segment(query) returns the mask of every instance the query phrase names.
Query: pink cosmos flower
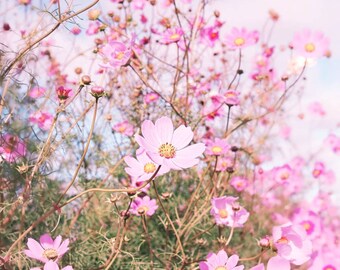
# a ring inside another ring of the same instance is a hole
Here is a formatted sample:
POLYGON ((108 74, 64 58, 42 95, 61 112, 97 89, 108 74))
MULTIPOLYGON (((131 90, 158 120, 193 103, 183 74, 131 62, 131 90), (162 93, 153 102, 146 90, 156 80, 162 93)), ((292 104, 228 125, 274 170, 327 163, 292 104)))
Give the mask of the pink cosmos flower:
POLYGON ((239 29, 234 27, 231 31, 231 33, 226 36, 226 42, 227 46, 231 49, 242 49, 251 45, 256 44, 259 38, 259 33, 256 31, 248 31, 247 29, 243 28, 239 29))
POLYGON ((311 103, 308 107, 309 111, 314 114, 320 116, 325 116, 326 114, 326 113, 321 103, 319 102, 315 102, 311 103))
POLYGON ((16 161, 17 159, 26 155, 26 146, 24 142, 18 137, 14 135, 8 134, 3 135, 5 136, 0 137, 0 158, 2 158, 8 162, 12 163, 16 161))
POLYGON ((137 10, 143 10, 145 5, 148 2, 145 0, 133 0, 131 4, 132 9, 137 10))
POLYGON ((313 239, 319 237, 321 232, 321 217, 311 210, 307 211, 300 208, 294 211, 292 219, 294 223, 294 224, 298 224, 302 226, 305 230, 308 238, 313 239))
POLYGON ((155 102, 159 99, 159 95, 158 94, 153 92, 154 93, 149 93, 144 96, 144 101, 147 105, 148 104, 155 102))
POLYGON ((279 256, 275 256, 275 257, 270 258, 267 264, 267 265, 266 269, 262 263, 258 265, 251 268, 249 269, 252 270, 289 270, 291 269, 289 261, 286 260, 279 256))
POLYGON ((247 189, 248 183, 248 179, 244 177, 238 176, 234 176, 236 177, 232 177, 231 181, 230 179, 230 184, 233 188, 239 192, 242 192, 246 187, 247 189))
POLYGON ((40 261, 46 263, 51 260, 55 262, 59 260, 68 250, 69 240, 67 239, 62 242, 62 239, 60 235, 53 240, 50 235, 45 234, 40 237, 40 243, 33 239, 28 237, 27 245, 29 249, 23 252, 29 257, 40 261))
POLYGON ((119 68, 119 67, 127 65, 132 55, 132 53, 131 48, 127 46, 123 43, 118 41, 111 41, 105 45, 101 48, 99 52, 102 57, 103 55, 103 59, 104 63, 102 66, 108 68, 119 68))
POLYGON ((244 270, 244 265, 236 266, 239 260, 239 256, 237 255, 233 255, 229 257, 228 257, 227 253, 223 250, 220 250, 217 254, 213 253, 209 253, 205 262, 200 262, 199 264, 200 270, 244 270))
MULTIPOLYGON (((145 152, 142 153, 138 155, 137 154, 137 159, 134 158, 129 156, 125 157, 124 160, 127 164, 129 167, 125 168, 125 171, 137 181, 135 182, 142 182, 150 179, 151 177, 157 169, 158 165, 157 165, 149 158, 145 152)), ((157 176, 162 175, 168 172, 170 169, 165 166, 162 166, 157 174, 157 176)))
POLYGON ((217 164, 216 171, 223 171, 223 172, 227 170, 228 167, 233 167, 233 159, 230 157, 219 157, 219 160, 218 158, 217 164))
POLYGON ((171 169, 180 170, 184 168, 189 168, 197 164, 199 161, 198 157, 205 151, 205 145, 202 143, 195 144, 187 146, 193 138, 193 133, 190 127, 186 127, 183 125, 179 126, 175 131, 170 117, 162 117, 153 124, 150 120, 143 121, 141 129, 143 137, 139 135, 134 136, 137 142, 142 148, 144 148, 148 156, 158 165, 165 165, 171 169))
POLYGON ((325 174, 325 166, 323 162, 315 162, 313 171, 312 173, 314 178, 319 178, 324 172, 325 174))
POLYGON ((218 28, 214 26, 210 26, 212 27, 207 27, 200 30, 200 42, 210 47, 214 47, 216 42, 219 40, 219 28, 218 28))
POLYGON ((56 90, 57 96, 60 102, 62 102, 69 98, 71 94, 72 90, 71 88, 67 88, 63 86, 59 86, 56 90))
POLYGON ((212 207, 210 213, 214 216, 216 224, 223 225, 236 228, 237 227, 243 227, 243 225, 247 220, 249 216, 249 212, 237 203, 238 197, 226 196, 217 198, 213 198, 211 201, 212 207))
POLYGON ((135 215, 139 216, 143 215, 152 216, 158 208, 158 206, 155 199, 150 199, 150 197, 149 196, 145 196, 142 198, 138 197, 132 202, 130 212, 135 215))
POLYGON ((206 145, 206 154, 209 155, 219 156, 224 154, 230 149, 230 145, 227 143, 226 139, 215 138, 214 141, 210 140, 207 140, 206 145))
MULTIPOLYGON (((57 263, 53 261, 51 261, 51 260, 47 262, 44 266, 43 270, 58 270, 60 269, 57 263)), ((62 270, 73 270, 73 267, 71 266, 67 266, 61 269, 62 270)), ((41 270, 41 268, 37 267, 33 268, 29 269, 31 270, 41 270)))
POLYGON ((40 98, 40 97, 44 96, 44 95, 46 91, 46 89, 42 87, 34 86, 36 87, 34 87, 29 91, 28 96, 34 99, 36 98, 40 98))
POLYGON ((293 49, 297 51, 297 53, 303 57, 308 58, 316 58, 321 57, 325 55, 329 49, 329 40, 320 32, 313 32, 309 30, 306 29, 294 35, 293 41, 289 44, 293 49))
POLYGON ((179 27, 175 27, 177 28, 171 28, 166 30, 162 36, 162 38, 160 41, 160 43, 168 45, 169 44, 177 42, 180 40, 184 33, 183 29, 179 27))
POLYGON ((86 31, 86 34, 90 36, 99 33, 101 24, 100 23, 99 21, 93 21, 92 23, 91 21, 86 31))
POLYGON ((30 122, 38 124, 38 127, 45 131, 50 129, 51 126, 53 121, 53 116, 50 114, 46 112, 43 112, 39 111, 30 115, 29 120, 30 122))
POLYGON ((311 241, 307 237, 306 230, 300 225, 293 225, 290 223, 280 226, 275 226, 273 229, 273 238, 274 246, 276 247, 278 255, 292 263, 296 265, 301 265, 308 261, 311 257, 312 253, 312 245, 311 241))
POLYGON ((224 95, 225 95, 225 103, 229 106, 235 106, 239 105, 240 101, 238 96, 239 96, 240 93, 238 91, 232 90, 227 90, 224 95))
POLYGON ((340 154, 340 137, 338 137, 338 136, 334 134, 330 134, 327 138, 325 142, 331 147, 333 152, 337 154, 340 154))
POLYGON ((131 124, 126 120, 122 122, 120 122, 118 123, 113 126, 113 130, 119 133, 123 134, 127 136, 132 136, 134 133, 134 126, 131 124))

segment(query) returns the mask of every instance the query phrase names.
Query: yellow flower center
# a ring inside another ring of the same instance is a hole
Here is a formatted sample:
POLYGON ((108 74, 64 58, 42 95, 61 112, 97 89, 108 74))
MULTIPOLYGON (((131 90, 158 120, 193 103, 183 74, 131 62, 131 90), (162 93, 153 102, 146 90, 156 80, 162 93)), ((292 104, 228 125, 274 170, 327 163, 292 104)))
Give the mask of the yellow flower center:
POLYGON ((178 40, 180 37, 180 35, 176 33, 175 33, 171 35, 170 38, 172 40, 178 40))
POLYGON ((216 154, 218 154, 222 152, 222 148, 219 146, 216 146, 212 147, 212 152, 216 154))
POLYGON ((227 270, 229 269, 225 266, 219 266, 214 269, 216 270, 227 270))
POLYGON ((156 166, 152 163, 146 163, 144 166, 144 172, 147 173, 152 173, 156 170, 156 166))
POLYGON ((282 181, 283 180, 284 181, 288 179, 290 175, 288 172, 283 172, 285 173, 282 173, 280 177, 282 181))
POLYGON ((122 133, 126 130, 126 126, 120 126, 118 129, 118 131, 122 133))
POLYGON ((122 60, 124 56, 124 52, 117 52, 115 58, 118 60, 122 60))
POLYGON ((162 144, 159 149, 159 153, 161 157, 164 157, 168 159, 173 158, 175 157, 176 151, 175 147, 171 144, 167 143, 163 144, 162 144))
POLYGON ((315 45, 312 43, 307 43, 305 46, 305 50, 310 53, 314 51, 315 51, 315 45))
POLYGON ((242 46, 245 42, 246 41, 242 38, 237 38, 234 40, 234 44, 237 46, 242 46))
POLYGON ((220 209, 218 212, 220 217, 223 218, 227 218, 228 217, 228 213, 227 210, 223 209, 220 209))
POLYGON ((325 266, 322 270, 336 270, 336 268, 335 267, 331 265, 329 265, 325 266))
POLYGON ((276 243, 282 244, 286 244, 290 241, 285 237, 283 236, 275 242, 278 242, 276 243))
POLYGON ((46 258, 50 260, 54 260, 58 258, 58 254, 56 250, 52 248, 51 248, 44 250, 43 255, 46 258))

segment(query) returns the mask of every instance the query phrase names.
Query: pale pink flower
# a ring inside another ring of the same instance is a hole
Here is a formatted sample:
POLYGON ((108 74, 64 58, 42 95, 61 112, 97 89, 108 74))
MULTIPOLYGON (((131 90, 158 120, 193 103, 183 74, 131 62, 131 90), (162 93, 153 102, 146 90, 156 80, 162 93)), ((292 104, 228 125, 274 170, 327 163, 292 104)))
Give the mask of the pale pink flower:
POLYGON ((230 180, 230 184, 236 191, 240 192, 244 190, 244 189, 248 187, 248 179, 244 177, 239 176, 235 176, 230 180))
POLYGON ((290 270, 291 268, 289 261, 288 261, 283 258, 279 256, 275 256, 275 257, 270 258, 267 264, 267 265, 266 269, 262 263, 258 265, 251 268, 249 269, 252 270, 290 270))
POLYGON ((210 212, 214 217, 217 225, 224 225, 230 227, 243 227, 243 224, 247 221, 249 216, 249 212, 237 203, 238 197, 226 196, 217 198, 213 198, 211 201, 212 207, 210 212))
MULTIPOLYGON (((60 270, 60 268, 59 267, 57 263, 51 260, 47 262, 44 266, 43 270, 60 270)), ((65 266, 67 267, 63 267, 61 270, 68 270, 73 270, 73 267, 71 266, 65 266)), ((37 267, 33 268, 29 269, 31 270, 41 270, 41 268, 37 267)))
MULTIPOLYGON (((135 179, 136 179, 136 182, 140 182, 145 181, 150 179, 157 169, 159 165, 155 164, 147 155, 145 152, 140 153, 142 154, 136 155, 137 159, 134 158, 129 156, 125 157, 124 160, 126 162, 129 167, 126 167, 125 170, 129 175, 135 179)), ((162 175, 168 172, 169 170, 170 169, 163 165, 157 174, 157 176, 162 175)))
POLYGON ((171 28, 166 30, 162 36, 162 38, 160 41, 160 43, 168 45, 169 44, 177 42, 180 40, 184 33, 183 29, 179 27, 175 27, 177 28, 171 28))
POLYGON ((234 27, 233 29, 232 27, 231 33, 226 36, 226 43, 229 49, 242 49, 251 45, 252 45, 256 44, 259 38, 259 33, 256 31, 248 31, 247 29, 243 28, 239 29, 234 27))
POLYGON ((45 234, 40 237, 40 243, 33 239, 28 237, 27 245, 29 249, 23 252, 29 257, 40 261, 46 263, 51 260, 54 261, 58 261, 68 250, 69 240, 67 239, 62 242, 62 238, 59 234, 54 241, 49 234, 45 234))
POLYGON ((193 138, 193 133, 190 127, 186 127, 183 125, 179 126, 175 131, 170 117, 162 117, 153 124, 149 119, 144 121, 141 128, 143 137, 139 135, 135 136, 137 143, 143 148, 144 148, 148 156, 158 165, 165 165, 171 169, 180 170, 184 168, 189 168, 196 165, 199 161, 198 157, 205 151, 205 145, 201 143, 195 144, 188 146, 193 138))
POLYGON ((312 253, 312 245, 311 241, 307 237, 306 230, 300 225, 292 225, 291 223, 287 223, 287 224, 279 226, 275 226, 273 229, 273 243, 277 250, 278 255, 292 263, 296 265, 301 265, 310 260, 312 253))
POLYGON ((145 5, 148 2, 145 0, 133 0, 131 4, 132 9, 137 10, 143 10, 145 5))
POLYGON ((293 222, 300 225, 305 229, 307 236, 309 239, 313 239, 319 237, 321 232, 321 217, 311 210, 307 211, 300 208, 294 211, 292 219, 293 222))
POLYGON ((86 31, 86 34, 90 36, 90 35, 94 35, 98 33, 99 33, 101 24, 100 23, 99 21, 93 21, 92 23, 91 21, 86 31))
POLYGON ((200 30, 200 41, 201 43, 210 47, 214 47, 216 42, 219 40, 219 28, 218 28, 215 26, 210 26, 212 27, 207 27, 200 30))
POLYGON ((273 168, 272 171, 274 178, 275 181, 280 184, 287 183, 292 179, 293 171, 289 165, 285 164, 285 165, 278 167, 273 168))
POLYGON ((312 174, 314 178, 319 178, 321 175, 325 173, 325 166, 323 162, 315 162, 314 167, 312 174))
POLYGON ((127 45, 123 43, 118 41, 111 41, 105 45, 101 48, 99 52, 100 54, 103 58, 104 63, 102 66, 107 68, 111 67, 116 68, 127 65, 132 55, 132 52, 130 46, 125 46, 127 45))
POLYGON ((138 197, 132 202, 130 212, 135 215, 139 216, 143 215, 152 216, 155 212, 157 210, 158 206, 155 199, 150 199, 150 197, 149 196, 145 196, 142 198, 138 197))
POLYGON ((38 111, 39 112, 32 113, 29 118, 29 120, 30 122, 38 124, 39 125, 37 126, 43 130, 49 130, 53 122, 53 116, 50 114, 46 112, 38 111))
POLYGON ((17 136, 9 134, 5 134, 4 136, 0 137, 0 158, 1 158, 11 163, 16 161, 17 159, 26 155, 26 144, 17 136))
POLYGON ((290 45, 298 54, 306 58, 316 58, 321 57, 325 55, 329 49, 329 40, 320 32, 313 32, 309 30, 306 29, 302 31, 297 33, 296 33, 290 45))
POLYGON ((113 130, 124 135, 128 136, 132 136, 134 133, 134 126, 131 124, 126 120, 122 122, 120 122, 118 123, 113 126, 113 130))
POLYGON ((325 142, 331 147, 333 152, 337 154, 340 154, 340 137, 334 134, 330 134, 327 138, 325 142))
POLYGON ((215 138, 214 140, 207 140, 206 143, 206 154, 209 155, 219 156, 224 154, 230 149, 230 145, 227 143, 226 139, 215 138))
POLYGON ((227 90, 224 95, 225 95, 225 103, 229 106, 235 106, 239 105, 240 101, 238 96, 239 96, 240 93, 238 91, 232 90, 227 90))
POLYGON ((144 96, 144 98, 143 98, 145 103, 148 104, 155 102, 159 99, 159 95, 157 93, 151 92, 153 93, 149 93, 144 96))
POLYGON ((229 257, 228 257, 227 253, 223 250, 220 250, 217 254, 213 253, 209 253, 206 260, 199 263, 200 270, 243 270, 244 266, 243 265, 237 266, 237 264, 239 260, 239 256, 237 255, 233 255, 229 257))
POLYGON ((233 167, 233 159, 230 157, 219 157, 219 160, 218 158, 217 164, 216 171, 226 171, 228 167, 233 167))
POLYGON ((319 102, 315 102, 311 103, 308 107, 309 111, 314 114, 320 116, 325 116, 326 114, 326 113, 321 103, 319 102))
POLYGON ((28 96, 34 99, 36 98, 40 98, 40 97, 44 96, 44 95, 46 91, 46 89, 42 87, 34 86, 36 87, 31 88, 31 89, 28 94, 28 96))

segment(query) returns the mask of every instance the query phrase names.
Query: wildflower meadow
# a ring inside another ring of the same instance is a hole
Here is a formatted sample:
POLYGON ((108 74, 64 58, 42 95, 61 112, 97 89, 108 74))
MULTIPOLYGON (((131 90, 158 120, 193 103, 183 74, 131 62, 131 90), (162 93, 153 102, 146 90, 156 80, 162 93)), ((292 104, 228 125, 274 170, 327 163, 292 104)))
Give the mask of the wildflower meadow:
MULTIPOLYGON (((324 28, 322 22, 327 19, 325 13, 311 23, 290 23, 296 7, 290 2, 291 13, 265 5, 260 1, 193 0, 1 0, 0 9, 0 269, 64 270, 135 269, 266 270, 340 270, 340 170, 340 125, 337 98, 323 99, 314 94, 322 92, 336 70, 327 67, 340 58, 333 52, 332 39, 339 40, 324 28), (247 7, 248 2, 258 3, 257 10, 247 7)), ((309 13, 307 8, 299 11, 301 18, 309 13)), ((340 91, 340 80, 335 85, 340 91)))

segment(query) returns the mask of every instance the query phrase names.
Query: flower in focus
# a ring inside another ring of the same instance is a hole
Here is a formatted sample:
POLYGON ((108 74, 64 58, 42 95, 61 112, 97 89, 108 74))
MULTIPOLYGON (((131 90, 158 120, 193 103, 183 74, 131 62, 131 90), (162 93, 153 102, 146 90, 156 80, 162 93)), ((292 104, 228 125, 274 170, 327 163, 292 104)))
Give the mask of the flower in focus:
POLYGON ((166 30, 163 35, 161 41, 160 39, 160 43, 168 45, 169 44, 177 42, 180 40, 184 33, 184 32, 181 27, 177 27, 175 28, 171 28, 166 30))
POLYGON ((179 126, 175 131, 171 119, 168 117, 162 117, 153 124, 150 120, 143 121, 141 129, 143 136, 137 135, 135 137, 138 144, 143 148, 144 148, 148 156, 158 165, 165 165, 171 169, 180 170, 184 168, 189 168, 195 165, 199 162, 198 157, 205 151, 205 146, 203 143, 199 143, 187 146, 193 138, 193 133, 190 127, 179 126))
POLYGON ((124 135, 128 136, 132 136, 134 133, 134 128, 132 124, 131 124, 126 120, 122 122, 120 122, 118 123, 113 126, 113 130, 124 135))
POLYGON ((248 31, 247 29, 243 28, 239 29, 237 28, 233 28, 230 34, 226 36, 226 43, 229 49, 242 49, 251 45, 256 44, 259 38, 259 33, 256 31, 248 31))
POLYGON ((208 155, 212 155, 219 156, 224 154, 231 148, 225 139, 214 138, 216 139, 214 141, 210 140, 209 139, 206 143, 206 154, 208 155))
POLYGON ((127 46, 123 43, 118 41, 111 41, 105 45, 101 48, 99 52, 101 56, 103 56, 104 65, 101 65, 107 68, 111 67, 116 68, 127 65, 132 55, 132 53, 131 48, 127 46))
MULTIPOLYGON (((60 269, 57 263, 53 261, 51 261, 51 260, 47 262, 44 266, 43 270, 58 270, 60 269)), ((73 267, 71 266, 67 266, 65 267, 64 267, 60 270, 73 270, 73 267)), ((33 268, 29 269, 31 270, 41 270, 41 268, 37 267, 33 268)))
POLYGON ((71 93, 72 89, 64 87, 65 86, 59 86, 56 90, 57 96, 60 102, 62 102, 69 98, 71 93))
POLYGON ((38 127, 45 131, 50 129, 51 126, 53 121, 53 116, 50 114, 46 112, 43 112, 39 111, 30 115, 29 120, 30 122, 38 124, 38 127))
POLYGON ((294 35, 293 41, 289 44, 297 53, 303 57, 308 58, 317 58, 326 55, 329 49, 329 40, 320 32, 313 32, 309 30, 306 29, 294 35))
POLYGON ((53 240, 50 235, 45 234, 40 237, 40 243, 33 239, 28 237, 27 245, 29 249, 23 252, 29 257, 40 261, 46 263, 51 260, 55 262, 59 260, 68 250, 69 240, 67 239, 62 242, 62 239, 60 235, 53 240))
POLYGON ((135 215, 139 216, 143 215, 152 216, 155 212, 157 210, 158 206, 155 199, 150 199, 150 197, 149 196, 145 196, 142 198, 138 197, 132 202, 130 212, 135 215))
POLYGON ((28 96, 34 99, 36 98, 40 98, 40 97, 44 96, 44 95, 46 91, 46 89, 41 87, 36 86, 34 87, 29 91, 28 96))
POLYGON ((206 261, 202 262, 199 263, 200 270, 244 270, 244 265, 236 266, 239 260, 239 256, 237 255, 233 255, 229 257, 228 257, 227 253, 223 250, 220 250, 217 254, 213 253, 209 253, 207 257, 206 261))
POLYGON ((25 143, 16 136, 15 135, 5 134, 4 136, 0 137, 0 157, 7 161, 11 163, 16 161, 17 158, 22 157, 26 155, 26 147, 25 143))
POLYGON ((301 265, 308 261, 311 257, 312 253, 312 245, 311 241, 307 238, 307 234, 305 229, 300 225, 293 225, 289 223, 281 226, 275 226, 273 229, 273 243, 277 250, 278 255, 296 265, 301 265))
MULTIPOLYGON (((147 155, 145 152, 140 153, 142 154, 136 155, 137 159, 134 158, 129 156, 125 157, 124 160, 127 164, 129 167, 125 168, 125 171, 137 181, 135 182, 140 182, 145 181, 150 179, 157 169, 158 165, 153 162, 147 155)), ((166 166, 162 166, 157 174, 157 176, 162 175, 168 172, 170 170, 166 166)))
POLYGON ((212 207, 210 212, 214 217, 217 225, 223 225, 231 227, 243 227, 243 224, 247 221, 249 216, 249 212, 245 209, 239 205, 237 201, 238 199, 237 197, 227 196, 217 198, 213 198, 211 201, 212 207))

